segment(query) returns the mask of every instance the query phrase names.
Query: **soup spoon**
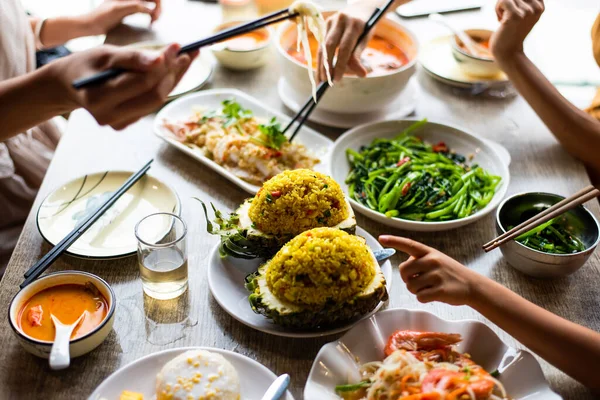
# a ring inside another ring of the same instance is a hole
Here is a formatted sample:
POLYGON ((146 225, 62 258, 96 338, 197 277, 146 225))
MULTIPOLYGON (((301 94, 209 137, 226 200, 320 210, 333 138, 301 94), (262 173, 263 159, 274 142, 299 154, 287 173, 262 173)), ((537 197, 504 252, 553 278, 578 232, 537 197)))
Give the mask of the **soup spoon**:
POLYGON ((70 339, 74 330, 84 319, 88 311, 84 311, 74 323, 70 325, 63 324, 59 319, 52 314, 50 315, 55 327, 55 336, 49 359, 49 365, 52 370, 61 370, 69 367, 70 363, 70 339))
POLYGON ((455 34, 465 46, 470 53, 475 56, 480 56, 481 54, 478 48, 479 46, 470 36, 463 31, 455 27, 449 22, 447 18, 438 13, 434 13, 429 15, 429 19, 433 21, 437 22, 443 25, 455 34))

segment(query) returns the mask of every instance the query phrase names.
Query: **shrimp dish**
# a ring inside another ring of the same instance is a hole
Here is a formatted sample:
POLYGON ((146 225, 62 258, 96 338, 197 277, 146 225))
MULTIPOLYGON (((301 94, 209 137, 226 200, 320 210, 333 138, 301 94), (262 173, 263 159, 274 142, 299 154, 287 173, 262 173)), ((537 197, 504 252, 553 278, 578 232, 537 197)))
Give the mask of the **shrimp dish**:
POLYGON ((345 400, 504 400, 509 399, 501 382, 494 377, 498 372, 488 373, 485 369, 473 362, 468 354, 458 352, 454 346, 463 339, 457 334, 400 330, 391 335, 385 348, 385 360, 366 363, 361 366, 360 371, 362 378, 360 382, 336 386, 336 392, 345 400))
POLYGON ((163 126, 171 132, 177 140, 191 148, 200 150, 202 154, 223 167, 241 179, 252 184, 261 185, 270 178, 286 170, 301 169, 311 169, 321 161, 312 155, 303 144, 290 142, 282 132, 281 126, 275 117, 264 121, 254 116, 252 110, 244 109, 234 98, 223 101, 221 110, 197 110, 185 121, 163 121, 163 126))

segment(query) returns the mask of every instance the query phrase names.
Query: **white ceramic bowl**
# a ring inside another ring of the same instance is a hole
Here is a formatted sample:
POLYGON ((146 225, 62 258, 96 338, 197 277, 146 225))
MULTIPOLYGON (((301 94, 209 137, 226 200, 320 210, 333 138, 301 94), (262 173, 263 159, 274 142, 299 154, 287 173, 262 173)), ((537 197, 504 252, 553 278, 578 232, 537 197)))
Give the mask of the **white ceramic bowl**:
POLYGON ((9 323, 18 341, 25 350, 36 356, 48 359, 53 342, 35 339, 25 334, 19 326, 18 321, 18 314, 24 304, 35 294, 50 287, 66 284, 79 284, 83 285, 90 281, 99 290, 108 302, 108 312, 102 323, 89 333, 70 341, 70 357, 74 358, 85 354, 95 349, 104 341, 112 329, 114 321, 114 313, 116 305, 116 298, 113 290, 104 280, 90 273, 79 271, 66 271, 49 274, 40 278, 18 292, 12 300, 9 307, 9 323))
MULTIPOLYGON (((467 225, 476 221, 493 211, 503 199, 509 184, 510 178, 508 166, 510 162, 510 155, 506 149, 497 143, 482 139, 458 127, 430 121, 427 125, 415 133, 424 140, 431 143, 445 142, 449 148, 463 155, 475 155, 470 163, 479 165, 491 173, 500 176, 502 179, 492 200, 485 208, 466 218, 440 222, 425 222, 386 217, 385 215, 369 208, 352 199, 349 200, 355 210, 372 219, 395 228, 411 231, 442 231, 456 228, 467 225)), ((348 195, 348 186, 345 182, 351 168, 346 157, 346 150, 350 148, 359 151, 361 146, 368 145, 376 138, 393 138, 420 119, 403 119, 405 120, 387 121, 362 125, 348 131, 336 140, 329 154, 329 173, 341 186, 348 195)))
POLYGON ((508 347, 491 329, 481 322, 473 320, 463 320, 453 321, 445 320, 425 311, 401 309, 390 309, 379 313, 359 323, 337 341, 327 344, 321 348, 312 366, 304 391, 304 400, 340 400, 335 391, 336 385, 360 382, 359 364, 372 361, 381 361, 384 357, 384 348, 390 335, 397 330, 407 330, 458 333, 462 335, 463 340, 458 346, 459 351, 469 353, 474 361, 489 371, 497 370, 500 374, 498 379, 503 383, 511 399, 544 400, 556 400, 561 398, 551 390, 536 359, 528 352, 508 347))
MULTIPOLYGON (((406 28, 391 19, 383 18, 375 28, 375 34, 390 41, 402 49, 409 58, 409 62, 402 67, 386 74, 370 76, 364 78, 348 75, 329 89, 319 103, 319 110, 345 114, 374 112, 383 109, 395 100, 406 86, 410 78, 416 72, 416 62, 418 55, 418 44, 415 35, 406 28)), ((282 75, 291 88, 307 99, 311 94, 311 88, 308 76, 307 67, 289 55, 286 50, 296 44, 296 24, 287 20, 278 30, 276 44, 278 56, 280 60, 282 75)), ((332 15, 333 11, 323 13, 325 17, 332 15)))
MULTIPOLYGON (((466 73, 478 78, 491 78, 497 76, 502 72, 499 66, 493 57, 489 58, 476 56, 463 49, 459 46, 460 41, 457 36, 454 36, 452 42, 452 52, 454 57, 458 63, 459 67, 466 73)), ((493 33, 494 32, 486 29, 469 29, 464 31, 465 33, 476 40, 489 40, 493 33)))
MULTIPOLYGON (((221 65, 229 69, 242 71, 255 69, 263 66, 268 62, 271 55, 271 42, 272 34, 270 29, 263 28, 257 31, 266 34, 267 39, 264 44, 250 50, 240 50, 228 48, 227 43, 218 43, 211 47, 212 52, 221 65)), ((216 33, 235 26, 242 24, 247 21, 231 21, 218 26, 214 31, 216 33)))

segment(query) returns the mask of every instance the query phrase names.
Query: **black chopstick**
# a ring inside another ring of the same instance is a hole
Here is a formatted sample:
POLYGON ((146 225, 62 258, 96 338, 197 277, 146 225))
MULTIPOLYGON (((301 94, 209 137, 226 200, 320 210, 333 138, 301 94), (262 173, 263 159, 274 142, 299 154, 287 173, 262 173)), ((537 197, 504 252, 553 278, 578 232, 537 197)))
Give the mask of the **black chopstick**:
MULTIPOLYGON (((184 54, 231 38, 243 34, 283 21, 290 18, 296 17, 299 14, 293 13, 289 13, 289 9, 283 9, 251 22, 231 28, 204 39, 195 42, 187 45, 181 48, 178 54, 184 54)), ((78 79, 72 82, 72 87, 76 90, 102 83, 108 80, 116 77, 126 71, 120 68, 106 70, 94 75, 78 79)))
POLYGON ((134 174, 103 204, 56 245, 43 257, 24 274, 25 280, 19 287, 23 288, 35 280, 65 251, 91 227, 117 200, 145 175, 150 168, 153 160, 150 160, 147 164, 134 174))
MULTIPOLYGON (((298 125, 291 136, 289 140, 291 143, 314 110, 320 99, 322 98, 329 86, 327 82, 323 82, 318 86, 316 98, 310 97, 308 100, 296 115, 284 129, 283 133, 286 134, 294 123, 298 120, 298 125)), ((368 20, 362 33, 358 40, 353 52, 357 49, 361 42, 365 39, 372 29, 379 21, 393 4, 396 0, 389 0, 383 8, 376 8, 374 12, 368 20)))

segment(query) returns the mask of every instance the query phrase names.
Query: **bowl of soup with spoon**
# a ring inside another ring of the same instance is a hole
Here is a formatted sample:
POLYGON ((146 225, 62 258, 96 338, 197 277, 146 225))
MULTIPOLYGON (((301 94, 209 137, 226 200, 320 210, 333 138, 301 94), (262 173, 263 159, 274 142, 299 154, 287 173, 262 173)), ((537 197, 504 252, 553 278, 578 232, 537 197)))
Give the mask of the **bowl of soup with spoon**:
MULTIPOLYGON (((385 17, 374 27, 374 34, 361 55, 361 59, 369 74, 364 78, 348 73, 326 93, 319 103, 319 109, 336 113, 364 113, 377 111, 389 105, 398 97, 416 71, 416 61, 418 54, 418 45, 415 35, 399 23, 385 17)), ((308 99, 311 94, 311 87, 307 74, 308 65, 303 50, 296 47, 297 33, 296 22, 287 21, 278 28, 276 44, 283 78, 294 91, 308 99)), ((314 37, 309 35, 312 59, 310 68, 313 72, 316 66, 318 44, 314 37)), ((322 13, 326 19, 335 12, 330 11, 322 13)))
POLYGON ((77 357, 92 351, 104 341, 112 329, 116 302, 113 290, 104 280, 92 274, 79 271, 64 271, 43 276, 18 292, 10 303, 9 312, 9 321, 15 335, 24 349, 39 357, 48 358, 54 341, 55 331, 52 315, 62 323, 68 325, 73 324, 81 315, 85 314, 73 331, 69 344, 71 358, 77 357))

